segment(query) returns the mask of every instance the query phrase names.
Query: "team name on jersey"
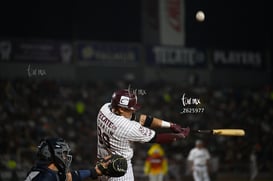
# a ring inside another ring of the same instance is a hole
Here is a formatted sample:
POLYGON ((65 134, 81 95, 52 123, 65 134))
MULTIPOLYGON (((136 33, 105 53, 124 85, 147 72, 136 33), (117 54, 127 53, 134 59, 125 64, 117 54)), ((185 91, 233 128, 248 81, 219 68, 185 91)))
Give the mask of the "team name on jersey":
POLYGON ((100 121, 98 125, 99 127, 103 127, 107 126, 111 131, 112 135, 113 133, 117 128, 114 124, 113 122, 112 122, 100 111, 98 115, 98 118, 100 121))

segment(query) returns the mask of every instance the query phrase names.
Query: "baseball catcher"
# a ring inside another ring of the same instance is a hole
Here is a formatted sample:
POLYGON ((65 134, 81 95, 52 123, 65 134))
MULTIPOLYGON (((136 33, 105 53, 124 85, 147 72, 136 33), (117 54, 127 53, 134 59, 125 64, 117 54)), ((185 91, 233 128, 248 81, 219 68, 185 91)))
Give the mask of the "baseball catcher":
POLYGON ((75 170, 70 170, 70 165, 72 161, 72 155, 70 155, 70 148, 68 144, 61 138, 49 138, 45 139, 42 139, 38 147, 37 157, 35 166, 33 166, 26 176, 25 181, 80 181, 84 180, 88 178, 97 179, 98 176, 103 175, 108 175, 117 177, 125 173, 127 169, 126 161, 123 157, 116 155, 109 155, 100 160, 95 166, 89 169, 75 170))

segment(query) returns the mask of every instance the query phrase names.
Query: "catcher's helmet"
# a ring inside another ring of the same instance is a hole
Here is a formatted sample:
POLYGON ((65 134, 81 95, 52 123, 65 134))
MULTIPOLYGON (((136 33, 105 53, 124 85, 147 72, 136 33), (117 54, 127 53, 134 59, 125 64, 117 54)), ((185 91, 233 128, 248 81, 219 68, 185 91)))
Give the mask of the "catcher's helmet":
POLYGON ((120 107, 129 109, 134 111, 139 109, 140 107, 140 106, 137 102, 137 95, 132 92, 129 91, 131 90, 125 89, 121 89, 123 90, 119 90, 113 93, 111 101, 111 107, 114 108, 120 107))
POLYGON ((68 144, 61 138, 49 138, 47 139, 42 139, 39 146, 38 145, 38 150, 37 157, 39 162, 48 164, 53 163, 55 164, 59 171, 63 172, 67 172, 70 166, 72 159, 72 155, 68 154, 71 150, 68 144))

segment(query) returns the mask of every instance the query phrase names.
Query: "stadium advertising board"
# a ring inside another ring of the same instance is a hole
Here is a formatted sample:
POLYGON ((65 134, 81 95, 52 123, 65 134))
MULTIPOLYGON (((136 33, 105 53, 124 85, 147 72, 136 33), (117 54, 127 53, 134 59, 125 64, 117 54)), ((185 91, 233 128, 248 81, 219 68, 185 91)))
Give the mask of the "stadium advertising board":
POLYGON ((45 63, 66 62, 70 62, 71 61, 73 52, 71 43, 61 42, 52 41, 46 40, 47 41, 37 40, 15 40, 17 41, 12 41, 9 49, 8 50, 10 53, 10 57, 11 61, 20 62, 31 62, 36 63, 34 62, 40 63, 44 62, 45 63))
POLYGON ((76 42, 76 52, 77 60, 80 62, 87 62, 92 64, 107 65, 119 65, 123 66, 130 65, 135 65, 139 62, 140 56, 140 46, 137 44, 133 44, 113 43, 91 42, 76 42))
POLYGON ((265 57, 262 52, 246 51, 228 51, 220 50, 216 50, 212 52, 212 63, 215 68, 237 68, 256 69, 260 69, 264 68, 265 64, 265 57))
POLYGON ((205 51, 194 49, 196 48, 186 48, 178 46, 156 46, 152 47, 148 47, 146 50, 146 56, 148 65, 152 65, 156 64, 157 65, 168 66, 193 67, 191 68, 200 67, 205 67, 207 64, 206 56, 205 51))

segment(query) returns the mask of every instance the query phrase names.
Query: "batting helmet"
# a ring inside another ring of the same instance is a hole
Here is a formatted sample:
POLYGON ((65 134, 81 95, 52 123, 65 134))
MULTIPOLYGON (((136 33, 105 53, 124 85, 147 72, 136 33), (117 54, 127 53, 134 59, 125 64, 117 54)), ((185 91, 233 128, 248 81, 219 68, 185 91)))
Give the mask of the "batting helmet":
POLYGON ((61 138, 49 138, 47 139, 42 139, 39 146, 38 145, 38 150, 37 157, 39 162, 47 164, 54 163, 60 172, 67 172, 68 168, 69 169, 72 159, 72 155, 68 154, 71 150, 67 143, 61 138))
POLYGON ((140 107, 140 106, 137 102, 137 95, 132 92, 129 91, 131 90, 123 89, 121 90, 119 90, 113 93, 111 101, 111 107, 114 108, 120 107, 129 109, 134 111, 139 109, 140 107))

